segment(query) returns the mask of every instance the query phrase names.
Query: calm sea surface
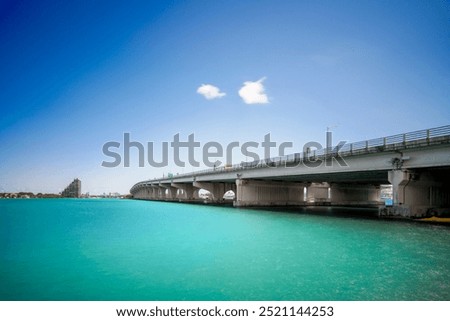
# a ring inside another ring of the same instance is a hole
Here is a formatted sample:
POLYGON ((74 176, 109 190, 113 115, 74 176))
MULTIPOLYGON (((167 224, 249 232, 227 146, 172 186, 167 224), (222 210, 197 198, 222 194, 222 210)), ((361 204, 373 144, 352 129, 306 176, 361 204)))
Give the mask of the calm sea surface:
POLYGON ((382 220, 360 217, 357 209, 303 209, 296 213, 264 210, 245 210, 233 208, 158 202, 124 200, 29 199, 25 200, 0 200, 0 300, 450 300, 450 228, 445 226, 382 220))

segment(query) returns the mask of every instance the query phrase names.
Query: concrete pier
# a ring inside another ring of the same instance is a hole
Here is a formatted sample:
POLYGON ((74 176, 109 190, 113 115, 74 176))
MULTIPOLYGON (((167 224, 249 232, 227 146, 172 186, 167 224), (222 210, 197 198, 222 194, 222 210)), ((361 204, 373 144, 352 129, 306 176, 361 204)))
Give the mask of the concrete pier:
POLYGON ((186 200, 189 201, 194 200, 199 198, 198 192, 200 188, 194 187, 192 183, 171 183, 171 186, 178 189, 182 190, 184 192, 180 195, 184 195, 183 196, 182 200, 186 200))
POLYGON ((393 206, 389 208, 384 209, 384 216, 421 217, 427 216, 428 212, 436 208, 450 207, 450 191, 449 172, 440 170, 429 171, 423 170, 391 170, 388 174, 389 181, 392 185, 393 189, 393 206))
POLYGON ((178 189, 170 184, 159 184, 159 186, 163 189, 163 193, 162 193, 165 199, 169 200, 173 200, 177 199, 177 193, 178 189))
POLYGON ((330 192, 331 196, 330 201, 331 205, 338 206, 357 206, 384 205, 380 198, 380 186, 371 184, 332 184, 330 192))
POLYGON ((237 191, 236 200, 234 204, 236 207, 255 206, 282 206, 303 205, 305 204, 304 197, 304 189, 307 184, 288 182, 265 181, 249 180, 237 179, 236 181, 237 191))
POLYGON ((312 205, 316 204, 317 205, 328 205, 330 204, 330 200, 329 193, 330 185, 327 183, 322 183, 324 182, 320 183, 311 183, 307 185, 306 201, 310 204, 312 205))

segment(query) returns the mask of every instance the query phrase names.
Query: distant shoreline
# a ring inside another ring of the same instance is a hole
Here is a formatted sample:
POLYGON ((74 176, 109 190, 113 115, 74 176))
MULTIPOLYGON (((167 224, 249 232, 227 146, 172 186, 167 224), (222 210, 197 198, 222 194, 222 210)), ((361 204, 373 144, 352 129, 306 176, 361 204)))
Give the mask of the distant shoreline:
POLYGON ((94 198, 92 199, 99 198, 113 198, 124 199, 131 198, 131 195, 123 195, 116 193, 112 194, 94 195, 84 194, 79 197, 64 197, 60 194, 48 193, 37 193, 35 194, 31 192, 16 192, 18 193, 10 192, 4 192, 0 194, 0 199, 39 199, 62 198, 74 198, 87 199, 94 198))

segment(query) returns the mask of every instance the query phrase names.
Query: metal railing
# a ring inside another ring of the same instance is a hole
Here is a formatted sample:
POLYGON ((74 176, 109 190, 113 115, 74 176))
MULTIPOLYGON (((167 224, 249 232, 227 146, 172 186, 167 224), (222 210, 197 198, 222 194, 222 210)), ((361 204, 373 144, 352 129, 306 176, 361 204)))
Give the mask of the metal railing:
POLYGON ((165 181, 180 178, 200 176, 210 174, 215 174, 238 171, 243 169, 247 170, 261 168, 284 166, 288 164, 293 164, 297 162, 309 162, 326 159, 328 157, 345 157, 364 154, 388 151, 393 151, 399 149, 405 149, 444 143, 450 143, 450 125, 435 128, 416 131, 406 133, 351 143, 343 145, 338 151, 336 147, 329 148, 325 148, 307 153, 298 153, 282 156, 264 159, 252 162, 242 162, 237 164, 221 166, 177 175, 139 182, 132 187, 131 191, 136 188, 154 182, 165 181))

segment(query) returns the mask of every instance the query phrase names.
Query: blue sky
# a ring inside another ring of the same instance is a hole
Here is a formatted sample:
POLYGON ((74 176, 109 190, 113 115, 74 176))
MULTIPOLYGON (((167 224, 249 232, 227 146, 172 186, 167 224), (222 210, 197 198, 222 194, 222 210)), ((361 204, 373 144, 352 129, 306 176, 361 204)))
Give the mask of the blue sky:
POLYGON ((356 141, 450 124, 450 5, 448 1, 128 1, 0 1, 0 191, 60 192, 75 176, 83 181, 83 191, 92 194, 114 192, 126 193, 136 181, 191 169, 170 166, 166 168, 138 167, 137 154, 132 154, 131 167, 103 168, 102 161, 111 161, 102 152, 102 145, 109 141, 122 142, 124 132, 130 133, 132 139, 143 143, 154 142, 156 151, 164 140, 170 142, 178 132, 184 141, 191 132, 201 142, 216 141, 226 145, 231 142, 262 141, 265 134, 270 133, 275 142, 293 141, 295 152, 312 139, 324 143, 326 127, 333 126, 334 140, 356 141), (215 86, 219 97, 208 99, 198 92, 201 85, 215 86), (240 95, 245 82, 248 86, 247 97, 240 95))

